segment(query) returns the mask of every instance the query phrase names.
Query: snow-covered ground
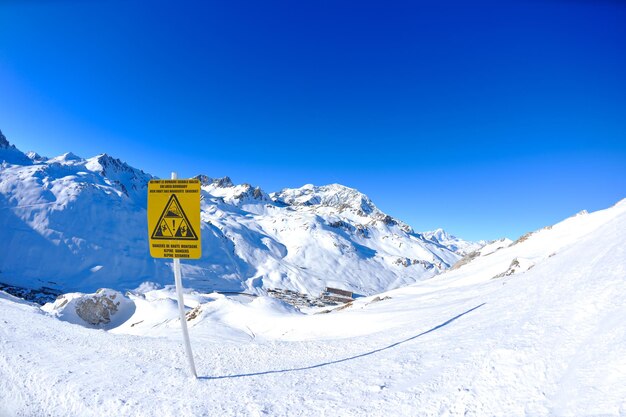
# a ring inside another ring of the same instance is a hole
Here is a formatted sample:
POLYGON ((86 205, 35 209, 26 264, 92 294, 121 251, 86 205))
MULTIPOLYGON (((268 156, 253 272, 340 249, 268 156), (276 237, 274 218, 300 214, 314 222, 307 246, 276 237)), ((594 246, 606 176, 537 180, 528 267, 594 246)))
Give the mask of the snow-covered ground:
POLYGON ((190 332, 199 379, 192 379, 187 368, 172 289, 144 286, 128 296, 108 291, 97 293, 119 303, 119 323, 114 315, 105 330, 74 324, 82 322, 70 310, 90 297, 75 293, 42 309, 4 294, 0 295, 0 416, 102 416, 274 415, 281 416, 390 416, 626 416, 626 200, 612 207, 592 214, 583 213, 524 237, 512 245, 476 254, 459 267, 422 282, 374 296, 359 298, 346 308, 322 314, 305 314, 272 298, 193 293, 187 295, 190 332))

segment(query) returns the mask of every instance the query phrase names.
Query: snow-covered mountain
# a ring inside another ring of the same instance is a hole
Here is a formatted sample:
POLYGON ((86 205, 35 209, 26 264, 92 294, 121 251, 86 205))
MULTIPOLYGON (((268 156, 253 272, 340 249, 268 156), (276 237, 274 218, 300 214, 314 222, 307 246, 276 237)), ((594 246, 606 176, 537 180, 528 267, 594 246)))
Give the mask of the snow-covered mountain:
POLYGON ((155 289, 147 286, 127 295, 104 289, 94 294, 68 294, 41 308, 0 292, 0 415, 183 415, 318 415, 523 416, 626 416, 626 279, 626 199, 611 208, 592 213, 582 213, 518 239, 514 244, 499 240, 469 255, 464 263, 435 277, 370 297, 361 298, 325 314, 306 314, 270 297, 229 296, 188 291, 185 295, 188 322, 199 379, 191 379, 180 340, 180 325, 173 288, 155 289), (172 397, 172 386, 181 388, 172 397))
MULTIPOLYGON (((197 289, 209 290, 262 292, 269 288, 282 288, 315 295, 327 286, 338 287, 365 295, 403 286, 435 275, 459 261, 460 255, 447 247, 414 232, 409 226, 379 210, 369 198, 356 190, 337 184, 319 187, 311 185, 270 194, 248 184, 235 185, 228 177, 215 179, 199 174, 202 185, 202 260, 183 262, 183 275, 187 285, 197 289)), ((171 265, 168 261, 150 258, 148 253, 146 215, 146 187, 152 176, 106 154, 84 159, 69 152, 54 158, 45 158, 33 152, 26 154, 11 146, 3 135, 0 139, 0 225, 4 233, 0 244, 0 282, 32 288, 47 287, 68 291, 73 290, 92 291, 100 287, 119 289, 134 288, 146 281, 164 284, 172 282, 171 265)))
POLYGON ((483 247, 490 242, 482 240, 474 242, 465 240, 452 235, 440 228, 436 229, 437 230, 424 232, 422 234, 425 238, 446 247, 452 251, 460 255, 464 256, 483 247))

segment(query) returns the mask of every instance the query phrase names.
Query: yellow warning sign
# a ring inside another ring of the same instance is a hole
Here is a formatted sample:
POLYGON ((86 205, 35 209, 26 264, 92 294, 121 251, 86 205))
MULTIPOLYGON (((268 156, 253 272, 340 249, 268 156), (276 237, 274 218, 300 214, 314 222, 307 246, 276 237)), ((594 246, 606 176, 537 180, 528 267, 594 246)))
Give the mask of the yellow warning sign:
POLYGON ((200 230, 200 182, 196 180, 180 180, 151 180, 148 185, 148 223, 150 254, 156 258, 175 258, 196 259, 201 257, 200 230))

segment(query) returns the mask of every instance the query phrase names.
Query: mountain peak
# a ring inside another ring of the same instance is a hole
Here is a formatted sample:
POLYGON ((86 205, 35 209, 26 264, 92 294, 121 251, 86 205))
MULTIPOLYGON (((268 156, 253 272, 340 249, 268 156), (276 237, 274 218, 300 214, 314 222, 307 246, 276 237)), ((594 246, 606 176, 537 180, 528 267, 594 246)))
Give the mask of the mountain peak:
POLYGON ((107 171, 126 172, 132 173, 138 170, 130 166, 126 163, 105 153, 103 153, 87 160, 87 168, 93 171, 100 172, 105 176, 107 176, 107 171))
POLYGON ((24 154, 32 161, 38 163, 47 161, 49 159, 45 157, 40 155, 36 152, 32 151, 29 151, 24 154))
POLYGON ((9 142, 2 132, 0 130, 0 163, 5 162, 9 164, 22 165, 31 165, 32 161, 22 152, 9 142))
POLYGON ((82 158, 71 152, 67 152, 63 154, 55 157, 48 160, 48 162, 53 163, 57 163, 63 165, 73 165, 77 163, 78 162, 84 162, 83 158, 82 158))
POLYGON ((316 186, 311 184, 307 184, 299 188, 290 189, 286 188, 277 193, 272 193, 272 199, 294 206, 310 206, 333 207, 342 211, 349 209, 356 211, 360 215, 364 216, 376 213, 380 213, 380 211, 366 195, 355 189, 336 183, 322 186, 316 186))
POLYGON ((207 186, 212 185, 220 188, 224 188, 235 187, 230 177, 226 176, 219 178, 212 178, 204 174, 200 174, 195 177, 194 178, 199 180, 202 186, 207 186))
POLYGON ((144 204, 145 200, 145 192, 148 183, 153 177, 142 170, 133 167, 119 159, 103 153, 83 161, 85 168, 90 171, 97 174, 102 178, 104 182, 116 188, 129 197, 144 204))
POLYGON ((429 240, 445 247, 461 255, 465 255, 480 248, 489 242, 483 241, 473 242, 462 239, 450 234, 442 228, 438 228, 432 231, 423 232, 422 235, 425 239, 429 240))
MULTIPOLYGON (((0 149, 7 149, 13 146, 11 146, 11 145, 3 134, 1 130, 0 131, 0 149)), ((14 149, 14 146, 13 147, 14 149)))
POLYGON ((454 236, 448 233, 448 232, 441 228, 437 228, 436 230, 424 232, 423 235, 427 237, 428 239, 437 241, 438 243, 442 243, 451 240, 453 240, 458 239, 454 236))

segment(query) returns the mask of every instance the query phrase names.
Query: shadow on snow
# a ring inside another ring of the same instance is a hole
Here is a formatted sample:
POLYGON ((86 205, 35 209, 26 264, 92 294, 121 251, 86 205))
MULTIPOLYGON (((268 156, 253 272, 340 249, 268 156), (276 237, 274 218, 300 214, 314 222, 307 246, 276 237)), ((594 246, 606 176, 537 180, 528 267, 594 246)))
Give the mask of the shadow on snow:
POLYGON ((247 377, 281 373, 310 370, 357 359, 378 353, 398 346, 405 343, 413 340, 444 327, 463 316, 485 305, 485 303, 476 306, 428 330, 406 339, 378 349, 346 358, 304 367, 279 370, 272 370, 252 373, 220 376, 210 376, 200 377, 197 379, 206 380, 210 380, 247 377))

